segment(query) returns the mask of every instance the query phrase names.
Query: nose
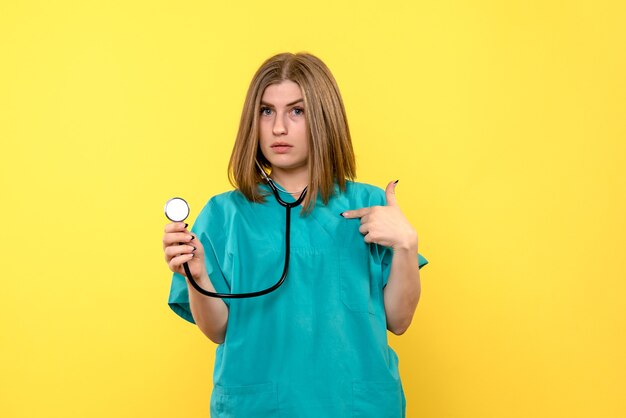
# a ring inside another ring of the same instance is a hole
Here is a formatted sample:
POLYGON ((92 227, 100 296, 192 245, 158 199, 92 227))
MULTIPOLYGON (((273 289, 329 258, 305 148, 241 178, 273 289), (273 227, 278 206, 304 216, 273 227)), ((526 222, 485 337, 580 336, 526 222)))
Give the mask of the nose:
POLYGON ((273 134, 276 136, 285 135, 287 132, 286 124, 284 123, 283 118, 279 115, 278 114, 274 121, 273 130, 273 134))

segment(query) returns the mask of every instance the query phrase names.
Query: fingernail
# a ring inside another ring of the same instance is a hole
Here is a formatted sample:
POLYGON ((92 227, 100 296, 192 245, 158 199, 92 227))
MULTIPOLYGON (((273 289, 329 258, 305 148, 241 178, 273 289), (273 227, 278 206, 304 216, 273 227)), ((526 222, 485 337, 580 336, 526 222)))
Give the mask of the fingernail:
POLYGON ((395 181, 394 184, 397 184, 399 181, 399 179, 395 181))
POLYGON ((191 240, 194 240, 195 236, 192 235, 191 238, 191 240))
POLYGON ((196 247, 192 246, 193 250, 191 251, 195 251, 196 249, 196 247))
POLYGON ((341 212, 340 215, 341 216, 345 218, 344 213, 345 212, 341 212))
POLYGON ((188 226, 187 222, 186 224, 185 222, 185 228, 189 227, 188 226))

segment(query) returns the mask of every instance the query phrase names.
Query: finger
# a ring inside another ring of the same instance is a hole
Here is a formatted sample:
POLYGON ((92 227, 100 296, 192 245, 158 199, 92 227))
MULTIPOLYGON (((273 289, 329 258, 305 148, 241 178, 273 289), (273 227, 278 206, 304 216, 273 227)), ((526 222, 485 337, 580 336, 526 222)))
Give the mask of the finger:
POLYGON ((178 270, 179 267, 184 263, 190 261, 194 256, 193 252, 188 254, 185 254, 172 258, 168 264, 171 270, 174 271, 178 270))
POLYGON ((187 243, 193 240, 193 235, 189 233, 181 232, 174 232, 170 233, 165 233, 163 237, 163 244, 164 248, 168 246, 180 243, 187 243))
POLYGON ((173 232, 181 232, 185 231, 188 226, 188 224, 183 222, 174 222, 167 224, 165 227, 165 231, 166 233, 173 232))
POLYGON ((397 181, 393 181, 388 184, 385 191, 387 206, 397 206, 397 203, 395 193, 395 188, 399 180, 395 180, 397 181))
POLYGON ((166 247, 164 252, 166 257, 166 262, 173 258, 180 255, 184 254, 188 254, 196 251, 196 247, 191 245, 175 245, 166 247))
POLYGON ((361 224, 359 228, 359 232, 363 235, 367 235, 369 232, 369 224, 361 224))
POLYGON ((367 208, 362 208, 354 210, 349 210, 342 213, 342 217, 350 219, 355 218, 359 218, 370 213, 371 209, 370 207, 365 207, 367 208))

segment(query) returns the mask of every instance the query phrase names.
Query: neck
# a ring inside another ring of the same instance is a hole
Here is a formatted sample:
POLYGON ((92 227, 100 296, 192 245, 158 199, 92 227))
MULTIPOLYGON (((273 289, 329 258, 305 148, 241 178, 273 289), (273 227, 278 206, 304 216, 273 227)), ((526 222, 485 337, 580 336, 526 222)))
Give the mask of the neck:
POLYGON ((273 168, 270 177, 282 186, 286 190, 295 194, 293 195, 299 195, 302 190, 307 186, 309 181, 308 174, 308 169, 306 166, 296 171, 289 170, 289 171, 277 168, 273 168))

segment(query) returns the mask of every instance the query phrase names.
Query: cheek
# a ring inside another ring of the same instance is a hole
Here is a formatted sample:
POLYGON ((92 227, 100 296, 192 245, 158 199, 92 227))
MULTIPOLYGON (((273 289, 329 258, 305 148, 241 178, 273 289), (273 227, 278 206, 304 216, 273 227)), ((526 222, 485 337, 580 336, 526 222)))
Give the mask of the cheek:
POLYGON ((271 128, 268 128, 268 124, 266 123, 259 123, 258 129, 260 145, 263 146, 268 142, 271 137, 271 128))
POLYGON ((308 143, 307 133, 308 131, 306 123, 301 123, 297 125, 298 137, 301 143, 307 145, 308 143))

